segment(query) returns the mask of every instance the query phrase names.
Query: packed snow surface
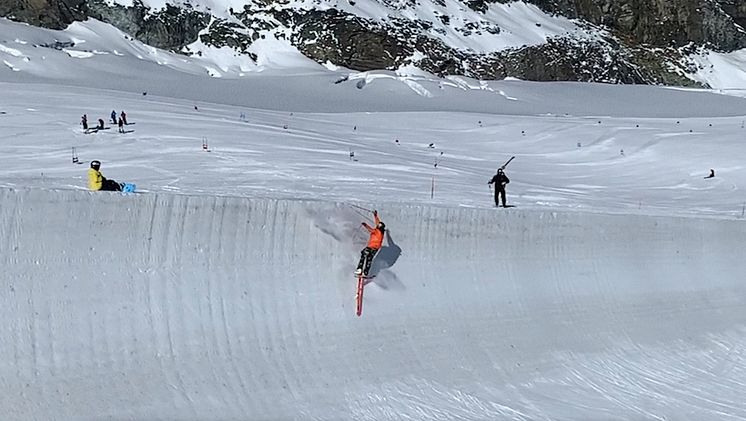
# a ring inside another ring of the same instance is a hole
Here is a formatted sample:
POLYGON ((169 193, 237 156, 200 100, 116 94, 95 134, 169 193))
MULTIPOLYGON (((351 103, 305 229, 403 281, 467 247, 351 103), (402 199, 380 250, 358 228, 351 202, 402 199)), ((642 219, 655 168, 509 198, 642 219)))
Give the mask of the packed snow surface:
POLYGON ((0 174, 0 411, 9 419, 433 419, 595 420, 668 419, 745 419, 746 327, 743 245, 746 240, 743 147, 746 99, 709 92, 652 87, 436 78, 418 71, 356 73, 312 64, 282 45, 280 59, 240 71, 225 62, 181 57, 138 44, 93 21, 74 28, 77 46, 64 43, 44 48, 55 33, 1 21, 0 28, 0 134, 3 162, 0 174), (355 317, 355 264, 368 236, 359 224, 372 218, 365 209, 378 209, 389 230, 372 270, 378 276, 366 286, 363 316, 355 317), (137 184, 139 195, 86 191, 86 170, 93 159, 101 160, 104 176, 137 184), (508 208, 495 208, 488 180, 509 157, 508 208), (109 129, 85 133, 78 123, 84 113, 92 127, 100 117, 109 129), (129 123, 120 134, 108 118, 125 110, 129 123))

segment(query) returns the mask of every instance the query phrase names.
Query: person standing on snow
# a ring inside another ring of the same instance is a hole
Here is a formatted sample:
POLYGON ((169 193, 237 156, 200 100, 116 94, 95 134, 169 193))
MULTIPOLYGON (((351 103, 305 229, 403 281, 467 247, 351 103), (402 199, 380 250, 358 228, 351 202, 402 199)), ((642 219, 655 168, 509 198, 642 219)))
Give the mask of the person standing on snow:
POLYGON ((84 130, 85 131, 89 130, 88 129, 87 115, 85 113, 81 118, 81 124, 84 130))
POLYGON ((111 118, 112 124, 117 124, 117 115, 115 111, 113 109, 110 116, 111 118))
POLYGON ((498 207, 500 206, 499 202, 500 196, 502 200, 502 206, 507 208, 506 201, 506 194, 505 187, 510 181, 504 173, 502 168, 499 168, 496 175, 488 182, 488 186, 489 185, 495 184, 495 190, 494 194, 495 206, 498 207))
POLYGON ((123 109, 120 113, 120 116, 125 126, 126 125, 128 124, 127 121, 126 114, 124 110, 123 109))
POLYGON ((119 117, 118 122, 118 132, 120 133, 124 133, 124 123, 122 117, 119 117))
POLYGON ((97 160, 92 160, 88 172, 88 186, 91 191, 122 191, 122 186, 113 180, 107 179, 101 174, 100 169, 101 162, 97 160))
POLYGON ((385 224, 379 219, 377 210, 374 210, 373 213, 376 226, 372 227, 365 222, 361 224, 370 234, 369 240, 365 248, 361 252, 361 257, 355 273, 357 275, 367 276, 373 259, 376 254, 382 246, 385 230, 385 224))

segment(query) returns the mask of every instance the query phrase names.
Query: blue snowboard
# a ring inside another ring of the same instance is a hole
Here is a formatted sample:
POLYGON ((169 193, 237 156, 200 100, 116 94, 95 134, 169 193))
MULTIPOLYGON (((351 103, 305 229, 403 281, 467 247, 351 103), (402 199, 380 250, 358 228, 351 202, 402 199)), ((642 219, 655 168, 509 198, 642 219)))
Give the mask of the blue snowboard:
POLYGON ((131 183, 122 183, 122 193, 134 193, 136 190, 136 185, 131 183))

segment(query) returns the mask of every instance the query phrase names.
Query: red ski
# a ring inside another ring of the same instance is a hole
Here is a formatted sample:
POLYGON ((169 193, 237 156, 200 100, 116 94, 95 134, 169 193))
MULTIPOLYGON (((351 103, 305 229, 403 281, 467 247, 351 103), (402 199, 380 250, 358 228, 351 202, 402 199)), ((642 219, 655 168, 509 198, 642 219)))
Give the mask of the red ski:
POLYGON ((362 315, 362 308, 363 298, 364 286, 368 279, 374 278, 374 276, 357 275, 358 277, 358 281, 356 297, 356 313, 358 317, 362 315))
POLYGON ((359 318, 362 313, 363 294, 364 288, 365 279, 362 275, 358 277, 358 281, 356 297, 356 313, 359 318))

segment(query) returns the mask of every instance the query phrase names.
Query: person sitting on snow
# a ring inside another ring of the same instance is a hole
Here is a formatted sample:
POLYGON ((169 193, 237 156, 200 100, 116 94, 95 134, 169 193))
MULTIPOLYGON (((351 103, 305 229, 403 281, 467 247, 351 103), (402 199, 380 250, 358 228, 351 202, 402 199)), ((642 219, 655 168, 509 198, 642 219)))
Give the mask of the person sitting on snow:
POLYGON ((91 191, 122 191, 122 186, 114 180, 106 179, 100 171, 101 162, 97 160, 93 160, 88 171, 88 186, 91 191))
POLYGON ((355 274, 359 276, 368 276, 373 258, 382 246, 385 230, 385 224, 379 220, 377 211, 374 209, 373 213, 376 226, 372 227, 365 222, 361 224, 370 233, 370 237, 366 247, 361 252, 361 257, 355 274))

